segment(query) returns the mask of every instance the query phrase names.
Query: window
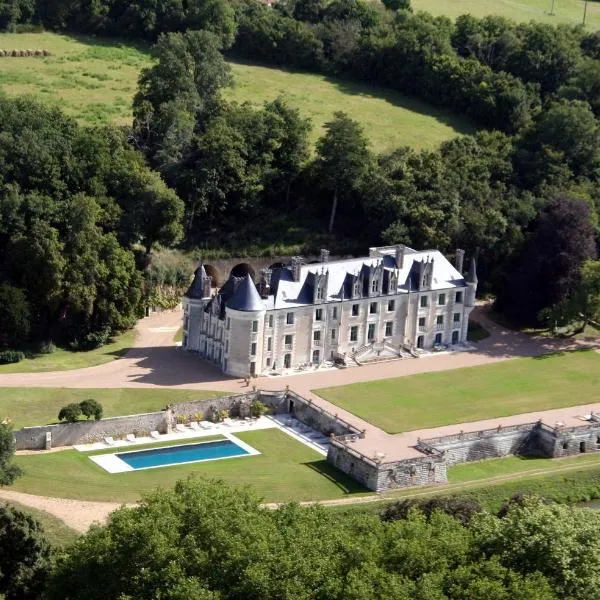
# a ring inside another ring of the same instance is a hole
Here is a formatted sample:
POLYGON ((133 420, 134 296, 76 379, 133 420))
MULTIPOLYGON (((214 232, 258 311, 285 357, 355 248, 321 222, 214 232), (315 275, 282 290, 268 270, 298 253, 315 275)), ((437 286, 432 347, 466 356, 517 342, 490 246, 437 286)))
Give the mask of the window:
POLYGON ((377 312, 377 303, 375 302, 371 302, 369 308, 369 313, 372 314, 376 314, 377 312))
POLYGON ((454 313, 453 318, 454 323, 459 323, 460 321, 460 317, 461 317, 460 313, 454 313))
POLYGON ((184 321, 183 329, 186 330, 188 329, 189 317, 186 315, 185 314, 184 321))
POLYGON ((352 316, 358 316, 359 314, 359 305, 357 304, 353 304, 352 307, 352 316))
POLYGON ((294 324, 294 313, 292 312, 288 312, 286 316, 286 324, 290 325, 293 324, 294 324))
POLYGON ((336 329, 332 329, 331 332, 331 339, 333 342, 336 338, 336 329))
POLYGON ((455 302, 458 303, 462 303, 463 299, 463 292, 456 292, 455 297, 455 302))
POLYGON ((321 332, 320 330, 317 330, 313 331, 313 339, 315 342, 319 342, 321 339, 321 332))
POLYGON ((420 317, 418 320, 418 326, 424 328, 426 325, 426 321, 425 317, 420 317))
POLYGON ((271 359, 269 356, 266 360, 266 366, 269 367, 270 367, 271 363, 271 359))
POLYGON ((338 312, 337 307, 334 307, 332 310, 332 318, 333 320, 337 320, 337 314, 338 312))
POLYGON ((368 333, 367 338, 368 336, 368 341, 371 342, 374 340, 375 336, 375 325, 376 324, 372 323, 368 325, 368 333))
POLYGON ((417 341, 417 347, 422 349, 424 346, 424 336, 420 335, 422 336, 418 336, 417 341))
POLYGON ((231 320, 230 318, 227 318, 227 322, 226 329, 229 330, 230 330, 231 320))
POLYGON ((435 335, 435 344, 441 344, 442 342, 442 335, 443 334, 439 333, 435 335))
POLYGON ((229 360, 225 359, 223 365, 224 363, 224 371, 227 371, 228 365, 228 361, 229 360))
POLYGON ((229 340, 227 340, 225 346, 225 352, 228 352, 229 348, 229 340))
POLYGON ((291 368, 291 354, 285 354, 284 357, 284 368, 288 368, 287 369, 291 368))
POLYGON ((360 282, 359 284, 358 282, 354 284, 354 290, 353 295, 355 296, 359 296, 360 294, 360 282))
POLYGON ((272 337, 268 337, 267 340, 267 351, 271 351, 272 349, 272 337))
POLYGON ((252 332, 255 333, 258 331, 258 321, 254 320, 256 321, 252 321, 252 332))
POLYGON ((395 309, 395 300, 390 300, 388 301, 387 310, 390 311, 394 311, 395 309))
POLYGON ((438 305, 440 305, 441 306, 446 304, 446 296, 444 293, 440 293, 438 297, 438 305))
POLYGON ((428 307, 428 297, 426 296, 421 296, 420 301, 420 306, 421 308, 425 308, 428 307))
POLYGON ((350 341, 352 342, 356 342, 358 339, 358 327, 356 326, 352 326, 350 329, 350 341))
POLYGON ((314 364, 318 364, 320 361, 320 351, 318 350, 314 350, 312 353, 312 361, 314 364))
POLYGON ((388 337, 393 335, 393 322, 389 321, 385 323, 385 335, 388 336, 388 337))
POLYGON ((317 321, 321 321, 322 319, 322 309, 316 309, 315 314, 315 320, 317 321))
POLYGON ((317 289, 317 299, 319 299, 319 300, 323 298, 323 289, 320 285, 317 289))
POLYGON ((256 361, 255 363, 254 361, 250 363, 250 375, 253 376, 256 374, 256 361))
POLYGON ((377 279, 373 279, 371 287, 372 292, 378 292, 379 288, 379 280, 377 279))
POLYGON ((436 320, 436 324, 439 325, 443 325, 444 323, 444 316, 442 315, 437 315, 436 320))
POLYGON ((273 326, 273 315, 269 315, 268 321, 268 325, 271 329, 273 326))
POLYGON ((284 343, 286 348, 291 348, 291 347, 293 343, 293 336, 291 335, 285 335, 284 339, 284 343))
POLYGON ((459 332, 457 331, 453 331, 452 334, 452 343, 453 345, 458 343, 459 339, 459 332))
POLYGON ((256 342, 253 342, 251 345, 251 350, 250 354, 253 356, 257 355, 256 354, 257 346, 256 342))

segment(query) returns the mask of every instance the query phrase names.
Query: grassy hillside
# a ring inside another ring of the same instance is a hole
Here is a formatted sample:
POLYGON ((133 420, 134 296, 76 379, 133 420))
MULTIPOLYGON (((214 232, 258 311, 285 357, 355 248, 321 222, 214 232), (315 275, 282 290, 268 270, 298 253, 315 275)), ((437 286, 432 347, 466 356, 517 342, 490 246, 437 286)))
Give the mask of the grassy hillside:
MULTIPOLYGON (((554 14, 550 14, 553 4, 553 0, 412 0, 413 9, 429 12, 435 15, 445 15, 453 19, 463 14, 471 14, 477 17, 495 14, 521 22, 527 22, 533 20, 553 24, 567 23, 574 24, 582 24, 585 0, 554 0, 554 14)), ((586 24, 591 28, 600 28, 600 4, 589 0, 587 8, 586 24)))
MULTIPOLYGON (((0 90, 10 95, 31 94, 46 102, 57 105, 84 124, 114 123, 123 125, 132 121, 131 104, 140 70, 152 62, 145 48, 136 48, 113 41, 104 41, 93 38, 64 36, 50 33, 0 34, 0 49, 46 49, 52 54, 47 57, 0 57, 0 90)), ((466 120, 397 93, 311 74, 295 73, 252 65, 231 63, 236 85, 225 93, 226 98, 240 102, 249 101, 256 106, 282 95, 314 123, 313 140, 322 135, 322 125, 339 109, 362 123, 375 151, 389 150, 405 144, 418 148, 431 148, 458 134, 472 132, 472 127, 466 120)))

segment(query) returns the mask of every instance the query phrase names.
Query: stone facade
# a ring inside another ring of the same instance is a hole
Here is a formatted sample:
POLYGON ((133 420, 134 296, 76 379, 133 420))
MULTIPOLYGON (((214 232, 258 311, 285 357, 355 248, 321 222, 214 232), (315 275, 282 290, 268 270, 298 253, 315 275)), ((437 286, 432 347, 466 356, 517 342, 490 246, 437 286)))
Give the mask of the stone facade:
POLYGON ((204 266, 199 267, 189 290, 183 298, 183 348, 214 362, 227 374, 244 377, 329 361, 384 356, 401 356, 418 348, 429 349, 439 344, 459 344, 466 341, 469 315, 474 306, 477 284, 474 261, 466 275, 462 273, 464 251, 458 250, 454 267, 438 250, 416 251, 403 246, 370 248, 368 257, 330 262, 328 252, 323 250, 319 264, 305 264, 300 257, 294 257, 290 265, 264 270, 256 284, 250 274, 253 297, 247 295, 248 305, 240 305, 236 295, 245 284, 244 278, 232 276, 217 290, 204 266))

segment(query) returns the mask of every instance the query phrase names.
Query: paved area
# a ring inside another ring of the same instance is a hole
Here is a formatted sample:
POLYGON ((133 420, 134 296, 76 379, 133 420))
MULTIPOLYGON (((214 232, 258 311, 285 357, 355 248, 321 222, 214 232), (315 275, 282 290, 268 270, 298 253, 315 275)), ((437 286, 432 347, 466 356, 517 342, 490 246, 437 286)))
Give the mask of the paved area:
MULTIPOLYGON (((472 318, 482 324, 491 334, 489 338, 478 343, 472 351, 447 354, 417 359, 406 359, 340 370, 332 370, 277 377, 259 377, 252 382, 258 389, 281 390, 286 386, 303 396, 312 398, 315 403, 367 431, 366 439, 355 442, 356 449, 370 456, 384 456, 386 461, 422 455, 413 448, 418 438, 426 438, 529 422, 541 419, 552 427, 559 421, 571 426, 590 411, 600 412, 600 404, 589 405, 532 413, 391 435, 317 396, 312 390, 319 388, 493 363, 514 358, 532 356, 589 345, 594 346, 595 342, 550 340, 528 336, 502 328, 487 318, 485 307, 478 306, 472 314, 472 318)), ((71 371, 0 375, 0 387, 137 388, 204 389, 237 393, 248 389, 241 380, 224 376, 215 366, 174 346, 173 337, 181 322, 181 311, 173 311, 151 316, 139 322, 136 344, 124 357, 104 365, 71 371)), ((0 489, 0 496, 9 499, 13 494, 16 501, 51 512, 75 528, 84 529, 95 520, 104 518, 117 504, 43 498, 0 489)))

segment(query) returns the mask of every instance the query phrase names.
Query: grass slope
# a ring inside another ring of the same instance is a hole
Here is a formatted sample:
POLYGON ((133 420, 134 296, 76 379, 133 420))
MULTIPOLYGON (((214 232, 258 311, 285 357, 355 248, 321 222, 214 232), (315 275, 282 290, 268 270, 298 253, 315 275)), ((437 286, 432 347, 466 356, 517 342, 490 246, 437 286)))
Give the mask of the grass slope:
POLYGON ((380 152, 392 150, 400 146, 410 146, 417 149, 436 147, 442 142, 460 134, 472 133, 475 129, 467 120, 393 91, 314 74, 292 72, 242 63, 231 63, 234 76, 234 87, 225 91, 225 98, 241 102, 248 101, 256 107, 281 95, 293 106, 298 108, 304 117, 310 117, 313 123, 312 140, 316 141, 324 132, 323 125, 332 118, 334 112, 342 111, 361 123, 374 151, 380 152))
POLYGON ((45 536, 52 545, 56 547, 65 547, 73 543, 79 537, 79 533, 73 529, 65 525, 63 521, 45 511, 32 508, 10 500, 10 502, 1 500, 0 504, 9 505, 22 512, 32 516, 42 524, 45 536))
MULTIPOLYGON (((89 124, 109 123, 128 124, 132 120, 131 104, 140 70, 152 63, 147 49, 81 36, 73 37, 47 33, 26 33, 22 34, 0 34, 0 49, 46 49, 53 54, 48 57, 6 57, 0 59, 0 90, 10 95, 31 94, 45 102, 59 106, 82 123, 89 124)), ((248 101, 257 107, 281 94, 306 117, 310 117, 314 124, 312 137, 315 141, 323 132, 322 126, 338 110, 344 111, 362 124, 375 151, 390 150, 402 145, 418 148, 432 148, 461 133, 471 133, 473 128, 469 121, 391 91, 305 73, 297 73, 247 64, 231 63, 236 86, 223 92, 226 98, 240 102, 248 101)))
MULTIPOLYGON (((492 14, 499 15, 520 22, 538 21, 557 25, 562 23, 577 24, 582 24, 585 2, 581 0, 549 0, 412 0, 412 5, 415 11, 424 11, 437 15, 444 15, 454 19, 460 15, 469 13, 477 17, 482 17, 492 14), (550 13, 554 3, 554 15, 550 13)), ((586 25, 591 28, 600 27, 600 5, 590 0, 587 7, 586 25)))
POLYGON ((459 369, 443 372, 390 379, 315 390, 322 397, 391 433, 432 427, 576 405, 597 400, 600 381, 600 355, 592 350, 514 360, 491 365, 459 369))
POLYGON ((132 502, 138 500, 141 494, 159 487, 170 488, 179 480, 193 474, 206 477, 222 479, 236 486, 250 485, 267 501, 318 500, 343 497, 349 494, 367 493, 360 485, 328 464, 322 456, 278 430, 259 430, 235 434, 242 440, 260 451, 262 455, 115 474, 109 474, 90 460, 89 454, 71 450, 46 454, 17 456, 15 462, 24 469, 24 474, 10 489, 38 495, 102 501, 132 502))
POLYGON ((14 428, 52 423, 56 422, 59 409, 70 403, 78 403, 87 398, 93 398, 102 404, 105 417, 151 412, 160 410, 170 403, 198 400, 224 395, 222 392, 187 390, 141 389, 87 389, 65 388, 0 388, 0 421, 7 417, 11 418, 14 428))
POLYGON ((89 351, 74 352, 63 348, 58 348, 51 354, 44 354, 34 355, 19 362, 20 363, 0 365, 0 375, 6 373, 15 373, 61 371, 96 366, 110 362, 124 355, 126 351, 134 346, 136 335, 135 329, 114 337, 114 341, 99 348, 89 351))

